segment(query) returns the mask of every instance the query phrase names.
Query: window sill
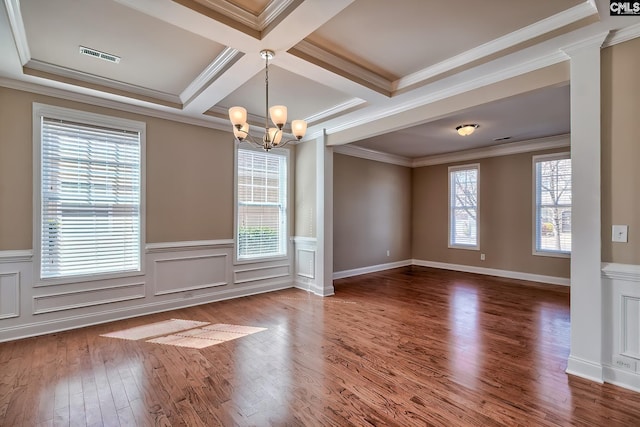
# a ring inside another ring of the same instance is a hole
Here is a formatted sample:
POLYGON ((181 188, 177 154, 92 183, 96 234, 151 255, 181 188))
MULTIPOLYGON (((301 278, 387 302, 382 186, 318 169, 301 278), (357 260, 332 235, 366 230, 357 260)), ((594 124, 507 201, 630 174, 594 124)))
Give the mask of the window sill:
POLYGON ((76 283, 83 283, 103 281, 108 280, 144 276, 146 272, 143 270, 134 270, 136 271, 131 271, 116 273, 97 274, 93 275, 71 276, 65 276, 42 279, 39 276, 39 271, 34 271, 34 275, 39 279, 34 280, 33 286, 34 288, 60 285, 76 283))
POLYGON ((455 245, 449 244, 448 247, 450 249, 455 249, 470 250, 479 251, 480 249, 481 248, 477 245, 473 246, 469 245, 455 245))
POLYGON ((536 251, 534 250, 532 254, 535 256, 547 257, 558 258, 563 258, 570 259, 571 257, 571 253, 562 252, 558 252, 536 251))
POLYGON ((264 257, 234 259, 234 265, 242 265, 251 264, 264 263, 282 261, 289 261, 289 257, 288 253, 283 255, 264 257))

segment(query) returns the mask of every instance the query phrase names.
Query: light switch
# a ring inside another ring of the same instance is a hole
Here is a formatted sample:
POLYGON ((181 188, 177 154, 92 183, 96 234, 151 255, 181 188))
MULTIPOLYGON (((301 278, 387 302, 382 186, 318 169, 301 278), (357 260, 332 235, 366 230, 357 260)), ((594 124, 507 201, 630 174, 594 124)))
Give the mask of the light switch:
POLYGON ((615 242, 624 242, 624 243, 628 242, 628 226, 626 225, 613 225, 612 228, 612 241, 615 242))

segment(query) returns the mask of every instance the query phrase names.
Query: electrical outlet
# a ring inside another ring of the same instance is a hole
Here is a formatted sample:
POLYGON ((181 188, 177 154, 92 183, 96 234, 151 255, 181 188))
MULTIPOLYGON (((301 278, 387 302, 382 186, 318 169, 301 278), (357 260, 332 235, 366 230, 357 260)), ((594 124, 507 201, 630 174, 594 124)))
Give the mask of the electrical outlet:
POLYGON ((485 261, 485 254, 483 253, 480 254, 480 259, 481 261, 485 261))
POLYGON ((386 253, 387 257, 391 256, 390 255, 390 250, 387 250, 386 253))
POLYGON ((626 358, 625 358, 618 356, 614 356, 613 361, 614 366, 618 368, 627 370, 632 371, 636 371, 636 361, 632 361, 626 358))

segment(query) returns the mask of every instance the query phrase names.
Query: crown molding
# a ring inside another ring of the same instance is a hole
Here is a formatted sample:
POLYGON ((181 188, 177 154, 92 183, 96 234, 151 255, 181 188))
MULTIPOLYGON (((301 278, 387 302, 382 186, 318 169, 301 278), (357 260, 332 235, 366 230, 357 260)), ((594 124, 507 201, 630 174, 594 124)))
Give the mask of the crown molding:
POLYGON ((28 45, 25 28, 20 9, 19 0, 4 0, 12 32, 15 42, 18 54, 22 65, 24 66, 31 58, 30 50, 28 45))
POLYGON ((334 153, 336 153, 364 159, 376 161, 407 167, 412 167, 412 162, 410 158, 386 153, 357 146, 350 144, 346 144, 344 145, 332 146, 334 153))
POLYGON ((474 160, 491 157, 497 157, 552 149, 565 148, 570 146, 570 134, 561 135, 503 144, 480 148, 413 159, 369 149, 350 144, 332 146, 334 153, 346 155, 376 161, 414 168, 464 161, 474 160))
POLYGON ((353 98, 340 104, 338 104, 325 110, 318 112, 304 119, 309 123, 317 122, 337 114, 347 111, 351 109, 359 106, 367 102, 359 98, 353 98))
POLYGON ((5 87, 11 89, 77 102, 83 103, 105 108, 173 121, 191 125, 199 126, 224 131, 229 131, 228 121, 212 117, 209 119, 198 118, 142 106, 125 103, 114 100, 66 90, 24 81, 21 81, 0 77, 0 87, 5 87))
POLYGON ((640 37, 640 24, 636 24, 618 30, 612 31, 609 36, 605 41, 602 46, 604 48, 608 47, 634 39, 640 37))
POLYGON ((290 53, 297 51, 303 54, 326 64, 330 64, 334 67, 349 75, 353 76, 358 79, 368 82, 383 93, 391 93, 392 87, 392 82, 381 76, 363 67, 334 54, 318 46, 313 44, 306 40, 302 40, 291 49, 290 53))
POLYGON ((276 21, 279 17, 295 0, 274 0, 270 1, 263 11, 258 16, 228 1, 218 1, 208 0, 204 6, 209 8, 233 20, 242 25, 257 31, 261 32, 271 24, 276 21))
POLYGON ((561 148, 565 148, 570 146, 570 134, 561 135, 509 143, 474 149, 419 158, 413 160, 411 164, 413 168, 451 163, 455 162, 475 160, 483 158, 495 157, 561 148))
POLYGON ((204 2, 199 3, 206 7, 232 19, 238 23, 255 30, 260 31, 259 26, 258 17, 252 13, 245 10, 228 1, 216 1, 208 0, 204 2))
POLYGON ((603 46, 605 41, 609 35, 609 31, 608 30, 593 35, 589 37, 583 39, 579 41, 568 45, 561 48, 561 51, 570 57, 586 48, 594 48, 601 49, 603 46))
POLYGON ((236 49, 229 47, 225 47, 221 53, 214 59, 214 61, 205 68, 196 79, 194 79, 180 95, 180 100, 185 106, 191 102, 196 97, 208 86, 214 82, 218 78, 245 54, 236 49))
POLYGON ((592 2, 585 2, 581 4, 530 25, 455 56, 451 58, 397 80, 392 85, 393 91, 402 90, 443 73, 447 72, 532 39, 578 21, 599 12, 592 2))
POLYGON ((260 14, 257 19, 257 28, 259 31, 263 31, 273 23, 293 4, 295 0, 272 0, 260 14))
POLYGON ((414 98, 399 104, 392 108, 381 109, 375 112, 370 112, 363 116, 334 126, 326 129, 327 134, 336 133, 362 125, 394 115, 457 95, 527 73, 563 62, 567 61, 567 56, 561 51, 553 51, 548 54, 540 56, 530 60, 524 61, 510 67, 506 67, 474 79, 463 80, 461 83, 455 84, 425 95, 414 98))
POLYGON ((77 80, 83 82, 110 88, 128 93, 135 94, 167 102, 181 106, 180 98, 176 95, 114 80, 52 64, 37 60, 31 59, 23 68, 39 71, 64 78, 77 80))

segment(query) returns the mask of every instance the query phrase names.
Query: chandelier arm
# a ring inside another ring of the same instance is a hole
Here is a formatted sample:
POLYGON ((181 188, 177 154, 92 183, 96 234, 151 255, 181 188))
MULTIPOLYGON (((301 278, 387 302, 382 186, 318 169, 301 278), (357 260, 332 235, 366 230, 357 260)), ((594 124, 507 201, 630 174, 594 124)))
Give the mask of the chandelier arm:
POLYGON ((265 90, 266 94, 265 99, 265 130, 268 135, 269 122, 268 124, 269 114, 269 88, 268 73, 269 57, 267 54, 265 57, 265 90))
POLYGON ((265 62, 265 132, 260 141, 249 133, 249 126, 247 120, 247 112, 245 108, 239 107, 233 107, 229 109, 229 115, 233 128, 235 139, 238 143, 247 142, 266 151, 279 147, 283 147, 289 143, 301 141, 307 128, 307 123, 303 120, 294 120, 292 123, 293 134, 295 138, 282 141, 283 129, 286 120, 282 120, 282 123, 275 123, 280 121, 286 114, 286 107, 278 107, 274 115, 277 117, 274 122, 275 128, 269 128, 269 121, 270 117, 269 104, 269 60, 273 58, 275 54, 272 50, 264 49, 260 53, 265 62))

